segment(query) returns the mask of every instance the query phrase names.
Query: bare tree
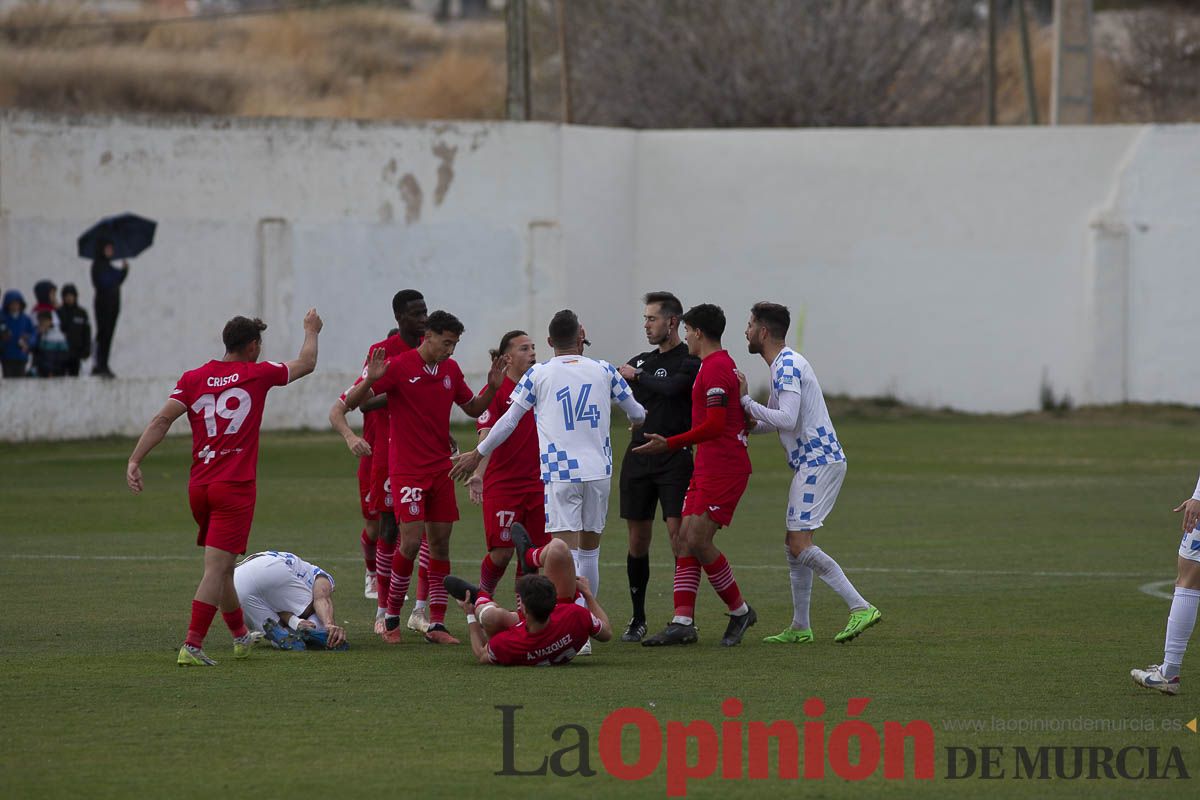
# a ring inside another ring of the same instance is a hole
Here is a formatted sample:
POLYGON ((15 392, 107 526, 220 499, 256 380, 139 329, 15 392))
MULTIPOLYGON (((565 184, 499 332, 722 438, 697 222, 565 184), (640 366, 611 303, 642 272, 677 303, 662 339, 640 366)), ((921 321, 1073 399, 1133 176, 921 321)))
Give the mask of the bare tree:
MULTIPOLYGON (((640 128, 912 125, 959 124, 977 120, 982 100, 983 47, 969 4, 961 0, 612 0, 571 0, 568 45, 571 49, 574 117, 580 123, 640 128)), ((538 3, 542 29, 552 23, 553 3, 538 3)))
POLYGON ((1177 122, 1197 119, 1197 110, 1200 104, 1200 15, 1180 5, 1142 9, 1128 13, 1126 24, 1118 41, 1113 44, 1117 74, 1121 84, 1123 99, 1137 110, 1139 118, 1163 122, 1177 122))

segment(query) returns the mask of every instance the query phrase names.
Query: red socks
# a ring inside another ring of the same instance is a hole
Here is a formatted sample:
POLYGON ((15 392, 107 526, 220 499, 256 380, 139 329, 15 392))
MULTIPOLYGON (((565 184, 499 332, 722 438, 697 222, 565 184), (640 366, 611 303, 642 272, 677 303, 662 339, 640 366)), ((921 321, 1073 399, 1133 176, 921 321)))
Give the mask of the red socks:
POLYGON ((480 592, 489 596, 493 595, 498 583, 505 573, 505 567, 496 565, 489 555, 485 555, 481 563, 479 587, 480 592))
POLYGON ((392 571, 387 603, 387 615, 392 616, 399 616, 401 612, 411 579, 414 562, 404 556, 400 549, 396 548, 392 563, 392 571))
POLYGON ((525 572, 530 573, 542 567, 542 556, 545 546, 529 549, 525 555, 525 572))
POLYGON ((387 609, 391 579, 392 567, 395 551, 395 546, 386 542, 382 535, 375 541, 376 553, 376 584, 378 597, 377 604, 379 608, 387 609))
POLYGON ((248 629, 244 623, 243 610, 239 607, 231 612, 222 612, 222 616, 225 623, 235 638, 247 635, 248 629))
POLYGON ((732 570, 725 556, 721 554, 716 560, 709 564, 702 566, 710 582, 730 611, 738 610, 744 602, 739 588, 733 576, 732 570))
POLYGON ((428 572, 428 596, 430 620, 431 625, 444 623, 447 607, 447 594, 444 584, 444 578, 449 575, 451 566, 449 561, 430 558, 428 572))
POLYGON ((201 648, 205 637, 217 611, 217 607, 194 599, 192 603, 191 617, 185 643, 190 646, 197 648, 201 648))
POLYGON ((427 601, 429 597, 429 576, 430 552, 427 539, 423 536, 421 542, 418 558, 418 582, 416 598, 419 601, 427 601))
POLYGON ((697 596, 700 579, 701 566, 696 558, 690 556, 676 559, 674 582, 674 615, 681 617, 694 617, 697 596))
POLYGON ((370 539, 367 529, 364 527, 361 533, 360 540, 364 557, 364 561, 367 572, 374 574, 377 572, 376 547, 376 543, 370 539))

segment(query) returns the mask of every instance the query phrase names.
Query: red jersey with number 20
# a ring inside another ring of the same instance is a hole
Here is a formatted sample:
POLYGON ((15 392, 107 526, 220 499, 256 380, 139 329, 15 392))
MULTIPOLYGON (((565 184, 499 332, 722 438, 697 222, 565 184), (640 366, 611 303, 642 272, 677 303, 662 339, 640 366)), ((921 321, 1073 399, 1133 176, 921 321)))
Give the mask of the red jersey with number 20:
POLYGON ((464 404, 472 399, 473 393, 466 383, 460 368, 452 358, 433 365, 426 364, 419 350, 410 350, 387 360, 387 371, 371 387, 374 394, 386 393, 390 431, 389 440, 389 475, 423 475, 450 468, 449 422, 452 404, 464 404))
POLYGON ((170 397, 185 406, 193 434, 193 461, 189 483, 193 486, 217 482, 255 481, 259 441, 259 433, 267 393, 272 387, 286 385, 289 380, 289 368, 284 364, 273 362, 230 362, 215 360, 182 375, 170 397))
POLYGON ((572 601, 559 600, 543 629, 535 633, 529 632, 524 621, 491 637, 487 645, 487 653, 490 663, 507 666, 550 666, 566 664, 575 657, 592 635, 597 635, 602 629, 602 623, 587 609, 577 605, 572 601))
POLYGON ((697 443, 694 474, 748 474, 752 472, 745 431, 745 419, 740 404, 740 392, 739 381, 735 373, 736 365, 726 350, 711 353, 703 359, 692 389, 692 427, 699 427, 705 420, 710 406, 721 406, 726 409, 725 426, 718 438, 697 443))

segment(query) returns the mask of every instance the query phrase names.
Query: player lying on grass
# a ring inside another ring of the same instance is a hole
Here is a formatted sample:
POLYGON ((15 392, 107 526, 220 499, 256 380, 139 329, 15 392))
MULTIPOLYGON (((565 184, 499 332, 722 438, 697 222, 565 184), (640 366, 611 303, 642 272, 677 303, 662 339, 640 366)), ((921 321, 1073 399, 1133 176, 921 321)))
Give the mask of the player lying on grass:
POLYGON ((345 649, 346 639, 344 631, 336 622, 332 597, 335 586, 332 576, 317 566, 291 553, 278 551, 266 551, 251 555, 238 564, 234 573, 235 587, 243 609, 245 622, 250 630, 264 632, 268 640, 281 649, 345 649))
POLYGON ((285 364, 258 361, 262 348, 261 333, 268 326, 259 319, 235 317, 223 327, 224 357, 184 373, 163 407, 143 432, 127 464, 127 485, 135 495, 145 488, 140 463, 165 437, 172 423, 186 411, 193 435, 192 463, 188 487, 191 510, 199 528, 197 544, 204 547, 204 573, 195 593, 187 636, 176 657, 179 666, 213 666, 217 663, 203 652, 202 643, 218 609, 234 637, 234 658, 246 658, 255 639, 245 625, 233 579, 236 556, 245 553, 254 512, 259 431, 268 390, 294 382, 315 370, 322 321, 314 308, 304 316, 304 340, 297 358, 285 364))
POLYGON ((1139 685, 1173 695, 1179 693, 1182 662, 1190 638, 1195 626, 1200 599, 1200 515, 1200 481, 1194 494, 1173 510, 1184 514, 1182 527, 1183 535, 1178 551, 1177 566, 1177 579, 1167 625, 1163 661, 1161 665, 1151 665, 1146 670, 1132 669, 1131 678, 1139 685))
POLYGON ((604 643, 612 638, 612 630, 606 614, 591 592, 585 579, 577 578, 571 551, 564 541, 555 538, 543 547, 535 548, 523 526, 516 522, 511 530, 516 553, 528 574, 518 580, 517 588, 522 614, 505 609, 475 587, 452 575, 445 579, 446 590, 466 613, 472 649, 480 663, 510 666, 553 666, 569 663, 592 637, 604 643), (576 592, 582 595, 586 608, 575 603, 576 592), (532 574, 543 568, 545 575, 532 574))

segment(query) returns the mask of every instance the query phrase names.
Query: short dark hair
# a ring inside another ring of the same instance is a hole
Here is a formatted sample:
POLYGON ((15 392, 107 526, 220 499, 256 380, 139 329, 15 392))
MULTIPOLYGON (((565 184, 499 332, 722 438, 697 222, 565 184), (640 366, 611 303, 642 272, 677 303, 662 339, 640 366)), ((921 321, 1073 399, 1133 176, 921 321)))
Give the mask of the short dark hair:
POLYGON ((688 328, 698 330, 707 338, 719 341, 724 331, 726 324, 726 319, 722 309, 714 304, 699 304, 689 309, 681 318, 683 322, 688 328))
POLYGON ((439 334, 446 333, 450 333, 461 336, 465 328, 459 319, 449 312, 442 310, 438 310, 428 315, 426 326, 427 331, 439 334))
POLYGON ((394 327, 389 330, 387 334, 387 339, 400 333, 399 328, 394 327))
POLYGON ((524 575, 517 581, 516 589, 526 616, 540 623, 547 622, 557 603, 557 593, 553 582, 545 575, 524 575))
POLYGON ((37 318, 38 322, 47 321, 53 322, 53 314, 49 311, 41 311, 37 313, 37 318))
POLYGON ((268 327, 260 318, 251 319, 243 316, 237 316, 228 321, 224 327, 222 334, 222 338, 227 353, 234 353, 239 352, 253 342, 261 342, 261 333, 268 327))
POLYGON ((392 302, 392 308, 395 315, 401 314, 409 303, 416 300, 423 300, 424 298, 422 293, 414 289, 404 289, 397 292, 394 296, 392 302))
POLYGON ((494 359, 505 353, 510 345, 513 339, 528 335, 524 330, 512 330, 504 334, 497 349, 488 350, 491 358, 494 359))
POLYGON ((781 340, 785 338, 790 326, 790 313, 787 307, 776 303, 765 301, 760 301, 752 306, 751 312, 753 319, 766 328, 773 338, 781 340))
POLYGON ((646 293, 643 299, 644 305, 658 304, 663 312, 675 316, 681 316, 683 313, 683 308, 681 302, 673 293, 664 291, 646 293))
POLYGON ((564 309, 555 314, 548 327, 548 332, 552 345, 557 348, 564 349, 575 347, 580 327, 578 316, 572 310, 564 309))

